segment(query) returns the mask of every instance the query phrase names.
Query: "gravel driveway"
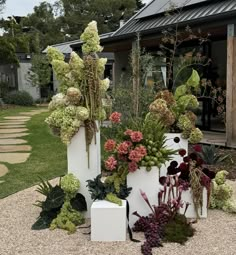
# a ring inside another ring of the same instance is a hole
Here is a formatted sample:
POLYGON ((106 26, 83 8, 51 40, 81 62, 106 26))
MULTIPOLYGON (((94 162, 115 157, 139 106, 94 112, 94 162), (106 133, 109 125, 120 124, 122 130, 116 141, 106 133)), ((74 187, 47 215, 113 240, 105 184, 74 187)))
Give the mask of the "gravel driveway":
MULTIPOLYGON (((109 243, 93 242, 89 241, 89 236, 82 233, 86 230, 79 229, 75 234, 69 235, 64 231, 58 230, 51 231, 47 230, 35 231, 31 230, 31 226, 39 214, 40 209, 32 205, 36 200, 41 198, 41 195, 34 191, 35 186, 26 190, 19 192, 4 199, 0 200, 0 255, 67 255, 132 255, 141 254, 140 249, 140 243, 134 243, 129 241, 123 242, 113 242, 109 243)), ((163 248, 159 248, 153 249, 153 254, 170 255, 236 255, 236 215, 232 215, 216 210, 209 210, 209 216, 206 220, 202 220, 195 224, 196 234, 184 246, 177 244, 165 244, 163 248)), ((135 238, 143 240, 143 234, 135 234, 135 238)), ((236 182, 232 182, 235 189, 236 191, 236 182)))

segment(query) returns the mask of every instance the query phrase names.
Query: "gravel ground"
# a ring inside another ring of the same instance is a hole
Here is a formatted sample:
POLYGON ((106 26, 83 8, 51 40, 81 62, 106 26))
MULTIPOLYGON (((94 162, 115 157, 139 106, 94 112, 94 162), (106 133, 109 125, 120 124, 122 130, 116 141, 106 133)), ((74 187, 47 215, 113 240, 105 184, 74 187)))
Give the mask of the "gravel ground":
MULTIPOLYGON (((31 226, 39 215, 40 209, 32 205, 37 199, 41 199, 41 195, 34 191, 35 187, 22 191, 1 200, 0 201, 0 255, 67 255, 132 255, 141 254, 140 249, 140 243, 134 243, 129 241, 123 242, 116 242, 106 243, 89 241, 89 236, 82 233, 86 230, 79 229, 74 235, 68 235, 65 231, 57 230, 52 231, 48 230, 35 231, 31 230, 31 226)), ((194 225, 196 229, 196 234, 184 246, 177 244, 164 244, 164 248, 157 248, 153 249, 153 255, 161 254, 162 255, 229 255, 236 255, 236 215, 232 215, 216 210, 209 210, 209 217, 205 220, 201 220, 194 225)), ((135 234, 134 237, 143 241, 143 234, 135 234)), ((236 181, 232 183, 236 192, 236 181)))

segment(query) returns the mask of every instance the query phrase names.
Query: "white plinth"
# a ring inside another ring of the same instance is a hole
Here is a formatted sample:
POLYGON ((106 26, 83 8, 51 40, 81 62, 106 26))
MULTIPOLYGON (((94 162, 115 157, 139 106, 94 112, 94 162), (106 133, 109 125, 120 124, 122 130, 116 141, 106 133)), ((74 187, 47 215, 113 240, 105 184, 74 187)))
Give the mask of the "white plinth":
MULTIPOLYGON (((185 216, 188 218, 197 218, 196 212, 195 210, 193 201, 192 196, 191 189, 190 189, 186 191, 183 191, 182 196, 182 201, 190 203, 190 204, 186 212, 185 216)), ((207 191, 205 187, 203 190, 203 203, 202 208, 200 208, 198 209, 198 213, 200 218, 207 218, 207 191)), ((185 209, 185 205, 184 207, 180 209, 180 213, 183 214, 185 209)))
POLYGON ((151 205, 157 204, 158 202, 157 198, 160 185, 159 184, 159 169, 156 167, 152 167, 152 170, 149 172, 147 172, 145 167, 142 167, 133 173, 129 173, 127 177, 127 186, 132 188, 131 192, 127 199, 129 203, 130 208, 130 212, 129 221, 130 227, 133 227, 134 223, 138 220, 137 216, 135 216, 132 214, 135 210, 136 211, 142 216, 146 216, 152 212, 142 197, 140 193, 140 189, 144 192, 145 192, 149 200, 151 205))
MULTIPOLYGON (((165 144, 166 148, 175 150, 184 149, 186 150, 186 157, 188 154, 188 140, 181 137, 181 133, 167 133, 165 134, 166 138, 166 142, 165 144), (179 143, 175 143, 174 140, 175 137, 177 137, 181 140, 180 141, 179 143)), ((177 154, 172 156, 172 160, 166 162, 165 165, 162 166, 160 172, 160 176, 166 176, 167 174, 167 168, 170 164, 171 161, 176 161, 180 164, 182 161, 183 163, 183 157, 181 157, 177 152, 177 154)))
POLYGON ((86 188, 87 183, 86 181, 90 179, 94 179, 98 175, 101 173, 101 168, 100 135, 100 131, 96 133, 96 144, 95 141, 95 137, 94 137, 90 146, 89 147, 89 165, 88 162, 88 153, 86 152, 85 127, 80 127, 79 131, 72 139, 70 144, 67 148, 68 172, 68 173, 72 173, 80 180, 81 186, 79 192, 85 196, 88 210, 85 216, 90 219, 90 210, 92 202, 87 186, 86 188))
POLYGON ((122 199, 122 206, 103 200, 93 202, 91 209, 91 241, 126 241, 127 218, 126 215, 126 201, 122 199))

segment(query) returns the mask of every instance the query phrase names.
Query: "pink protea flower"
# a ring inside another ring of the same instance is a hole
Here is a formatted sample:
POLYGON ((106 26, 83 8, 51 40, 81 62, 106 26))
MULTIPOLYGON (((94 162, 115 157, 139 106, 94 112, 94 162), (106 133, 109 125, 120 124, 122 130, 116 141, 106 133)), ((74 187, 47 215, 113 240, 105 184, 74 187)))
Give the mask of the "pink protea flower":
POLYGON ((110 152, 114 151, 114 150, 116 146, 116 142, 112 139, 109 139, 105 142, 104 147, 105 151, 110 152))
POLYGON ((124 135, 130 136, 133 131, 131 129, 127 129, 124 133, 124 135))
POLYGON ((120 123, 121 122, 120 117, 121 119, 121 113, 118 112, 114 112, 110 115, 109 119, 111 122, 116 123, 120 123))
POLYGON ((130 136, 133 143, 134 142, 140 142, 143 138, 143 136, 141 132, 139 131, 133 131, 130 136))
POLYGON ((129 150, 129 146, 127 142, 126 141, 121 143, 117 146, 117 152, 120 154, 128 154, 129 150))
POLYGON ((128 168, 129 172, 135 172, 138 168, 138 166, 136 162, 133 161, 128 163, 128 168))
POLYGON ((142 157, 146 156, 147 154, 147 152, 146 147, 141 145, 142 146, 136 147, 136 149, 135 150, 139 152, 142 157))
POLYGON ((139 150, 138 152, 135 148, 135 150, 131 150, 129 154, 129 159, 132 161, 137 162, 141 161, 142 157, 142 156, 139 152, 139 150))
POLYGON ((117 160, 112 156, 108 157, 108 158, 105 162, 105 167, 106 169, 111 171, 115 169, 117 165, 117 160))

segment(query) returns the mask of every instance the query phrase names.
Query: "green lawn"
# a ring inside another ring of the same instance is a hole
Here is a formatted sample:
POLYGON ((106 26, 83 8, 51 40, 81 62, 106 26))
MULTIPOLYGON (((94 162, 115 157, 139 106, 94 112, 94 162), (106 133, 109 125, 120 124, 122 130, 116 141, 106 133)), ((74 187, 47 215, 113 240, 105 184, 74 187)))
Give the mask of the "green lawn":
MULTIPOLYGON (((59 138, 52 135, 47 125, 44 121, 49 113, 42 113, 37 115, 33 116, 31 120, 27 122, 27 126, 29 130, 30 135, 26 136, 25 138, 32 147, 31 154, 29 158, 25 163, 17 164, 4 164, 9 168, 9 173, 4 176, 0 178, 0 181, 3 180, 6 182, 0 184, 0 199, 16 192, 32 186, 39 183, 39 177, 46 179, 51 179, 62 175, 66 173, 67 166, 66 155, 66 146, 62 144, 59 138)), ((0 111, 0 119, 5 116, 13 115, 23 111, 28 111, 32 109, 36 109, 38 108, 21 107, 17 108, 0 111)))

